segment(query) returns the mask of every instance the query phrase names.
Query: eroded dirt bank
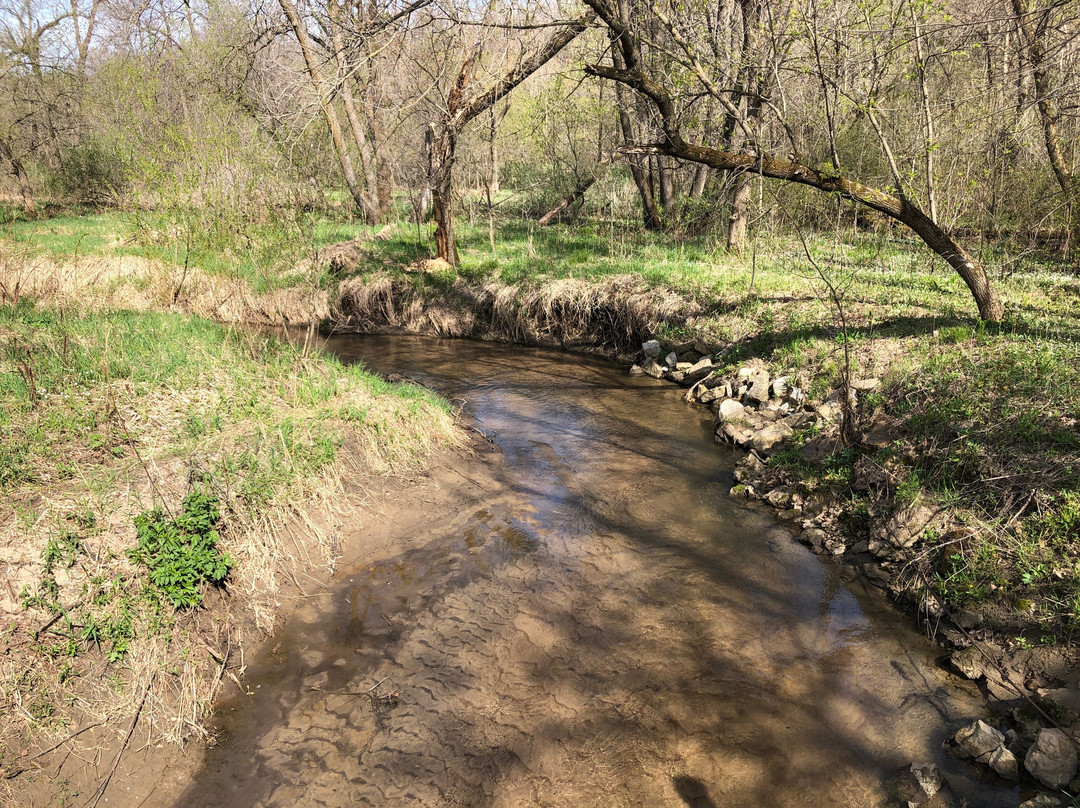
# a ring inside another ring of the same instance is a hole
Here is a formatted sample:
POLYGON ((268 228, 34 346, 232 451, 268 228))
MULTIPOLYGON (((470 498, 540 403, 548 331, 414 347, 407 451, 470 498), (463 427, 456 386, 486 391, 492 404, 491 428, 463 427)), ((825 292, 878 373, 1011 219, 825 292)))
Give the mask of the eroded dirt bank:
POLYGON ((467 805, 886 805, 888 775, 913 761, 939 764, 954 789, 977 805, 1016 805, 1017 789, 998 780, 981 785, 978 772, 942 751, 942 741, 985 709, 976 687, 942 671, 931 648, 874 593, 846 586, 836 568, 824 565, 767 515, 727 499, 732 461, 708 443, 711 418, 681 402, 678 391, 646 379, 629 381, 611 365, 550 353, 408 339, 368 341, 354 350, 418 377, 463 403, 494 444, 486 456, 443 470, 393 504, 386 535, 359 546, 325 594, 306 599, 247 679, 248 692, 221 706, 220 746, 178 768, 142 803, 148 806, 467 805))

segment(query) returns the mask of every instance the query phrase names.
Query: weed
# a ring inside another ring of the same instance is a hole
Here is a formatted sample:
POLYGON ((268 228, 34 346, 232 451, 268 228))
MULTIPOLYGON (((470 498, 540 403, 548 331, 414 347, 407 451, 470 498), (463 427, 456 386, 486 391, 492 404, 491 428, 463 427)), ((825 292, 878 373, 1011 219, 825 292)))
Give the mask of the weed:
POLYGON ((218 528, 221 518, 216 499, 201 492, 193 492, 183 500, 180 514, 170 519, 160 507, 138 515, 135 519, 138 541, 137 548, 128 551, 129 558, 147 566, 150 581, 167 601, 177 608, 192 608, 204 599, 199 587, 204 583, 223 585, 233 560, 217 548, 219 537, 218 528))

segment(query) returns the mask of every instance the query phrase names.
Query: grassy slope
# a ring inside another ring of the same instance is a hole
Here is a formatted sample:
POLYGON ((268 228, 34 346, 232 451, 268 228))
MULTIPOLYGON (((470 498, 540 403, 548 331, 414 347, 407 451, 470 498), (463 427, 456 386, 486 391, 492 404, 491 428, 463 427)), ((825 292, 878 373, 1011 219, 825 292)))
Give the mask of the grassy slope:
POLYGON ((24 298, 18 305, 0 305, 0 579, 0 644, 7 652, 0 656, 0 766, 26 732, 39 727, 62 729, 76 708, 105 717, 131 710, 130 702, 160 672, 149 707, 161 733, 178 739, 194 729, 224 671, 212 654, 225 654, 272 626, 281 582, 307 565, 325 565, 332 557, 333 510, 344 490, 343 480, 420 468, 434 445, 453 445, 458 438, 446 403, 416 386, 389 384, 367 373, 259 334, 234 330, 178 313, 80 312, 70 299, 35 303, 24 298), (211 611, 176 609, 169 601, 169 585, 151 585, 145 568, 126 554, 136 543, 134 517, 160 506, 175 515, 191 490, 215 497, 223 515, 221 547, 233 560, 227 600, 204 588, 211 611), (323 530, 308 522, 299 530, 312 538, 298 544, 289 525, 307 511, 323 530))

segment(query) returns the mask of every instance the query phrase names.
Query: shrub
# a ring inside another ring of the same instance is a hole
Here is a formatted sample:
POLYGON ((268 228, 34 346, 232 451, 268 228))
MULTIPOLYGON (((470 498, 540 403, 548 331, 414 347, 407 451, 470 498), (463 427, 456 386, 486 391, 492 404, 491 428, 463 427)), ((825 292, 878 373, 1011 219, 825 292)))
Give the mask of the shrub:
POLYGON ((234 561, 216 547, 219 537, 217 528, 221 520, 217 499, 196 491, 183 500, 181 513, 171 520, 160 507, 139 515, 134 519, 138 537, 137 548, 128 551, 129 557, 148 566, 151 584, 176 608, 192 608, 204 599, 199 586, 204 582, 221 585, 234 561))

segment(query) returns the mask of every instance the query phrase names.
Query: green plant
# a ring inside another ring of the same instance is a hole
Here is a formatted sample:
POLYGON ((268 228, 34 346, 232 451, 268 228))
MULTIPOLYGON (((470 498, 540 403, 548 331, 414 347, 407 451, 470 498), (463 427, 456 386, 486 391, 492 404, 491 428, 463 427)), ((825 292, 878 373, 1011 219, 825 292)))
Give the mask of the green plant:
POLYGON ((183 500, 180 513, 172 519, 159 507, 135 517, 138 540, 137 547, 128 551, 129 558, 147 566, 151 584, 176 608, 190 608, 199 604, 203 598, 200 587, 204 581, 218 586, 224 582, 233 563, 232 559, 216 547, 219 539, 218 527, 221 520, 217 499, 202 492, 193 492, 183 500))

